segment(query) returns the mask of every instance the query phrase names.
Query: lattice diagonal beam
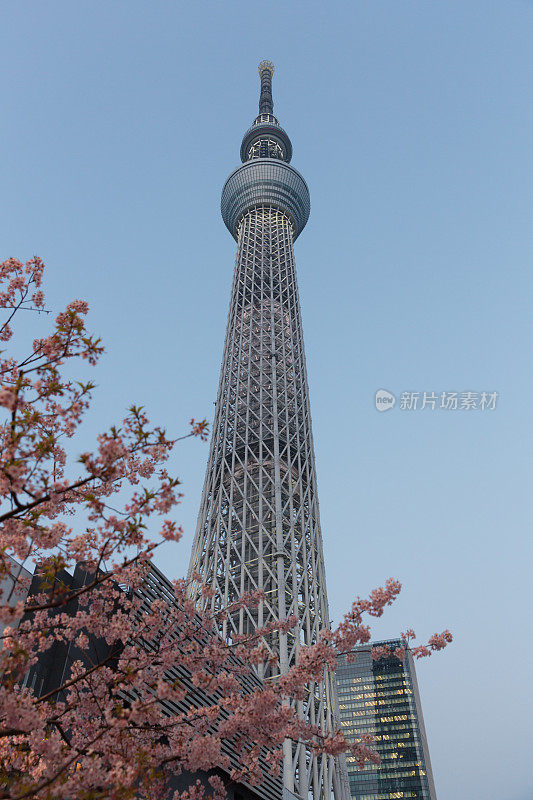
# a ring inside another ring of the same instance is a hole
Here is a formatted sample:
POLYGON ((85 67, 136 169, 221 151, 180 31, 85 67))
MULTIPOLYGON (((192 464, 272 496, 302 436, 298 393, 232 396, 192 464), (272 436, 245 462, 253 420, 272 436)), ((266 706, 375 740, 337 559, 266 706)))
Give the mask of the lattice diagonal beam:
MULTIPOLYGON (((238 245, 222 367, 209 457, 190 569, 215 590, 211 603, 215 610, 230 604, 246 591, 263 590, 266 599, 254 610, 240 610, 227 618, 220 633, 226 637, 247 632, 293 613, 300 620, 297 633, 271 635, 267 643, 278 662, 260 677, 268 680, 285 673, 297 658, 301 645, 316 643, 319 632, 329 624, 307 380, 293 244, 309 217, 309 193, 303 177, 289 165, 292 153, 291 141, 273 114, 271 87, 273 64, 262 61, 260 113, 244 137, 241 149, 242 165, 231 174, 222 192, 222 216, 238 245)), ((301 745, 286 741, 284 753, 284 786, 306 800, 329 800, 333 791, 336 800, 347 800, 344 764, 329 756, 314 756, 301 745)), ((337 701, 332 676, 325 670, 322 682, 309 686, 306 699, 298 704, 298 713, 327 730, 335 729, 337 701)))

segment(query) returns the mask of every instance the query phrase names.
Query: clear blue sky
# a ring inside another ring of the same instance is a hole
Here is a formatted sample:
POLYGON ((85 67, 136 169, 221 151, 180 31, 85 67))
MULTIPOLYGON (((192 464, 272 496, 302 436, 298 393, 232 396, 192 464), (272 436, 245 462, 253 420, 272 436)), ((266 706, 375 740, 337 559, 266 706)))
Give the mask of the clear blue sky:
MULTIPOLYGON (((439 800, 532 800, 531 754, 531 563, 533 383, 532 368, 533 3, 522 0, 384 0, 232 2, 51 1, 1 4, 1 257, 41 255, 48 265, 48 300, 54 310, 76 296, 90 301, 92 329, 102 335, 108 351, 97 371, 98 390, 80 449, 134 401, 145 404, 153 418, 177 435, 191 416, 212 418, 236 247, 219 216, 220 189, 237 163, 241 137, 256 113, 259 60, 273 59, 275 110, 295 145, 293 163, 310 183, 311 220, 296 246, 313 415, 325 553, 332 615, 337 619, 354 598, 394 575, 405 584, 400 600, 375 627, 376 637, 392 636, 412 625, 421 638, 449 626, 456 638, 452 648, 420 664, 418 671, 439 800), (494 412, 376 412, 372 398, 377 388, 399 391, 498 390, 500 403, 494 412)), ((158 562, 170 577, 186 571, 207 456, 207 445, 187 441, 173 458, 187 494, 178 514, 187 531, 182 543, 168 548, 158 562)))

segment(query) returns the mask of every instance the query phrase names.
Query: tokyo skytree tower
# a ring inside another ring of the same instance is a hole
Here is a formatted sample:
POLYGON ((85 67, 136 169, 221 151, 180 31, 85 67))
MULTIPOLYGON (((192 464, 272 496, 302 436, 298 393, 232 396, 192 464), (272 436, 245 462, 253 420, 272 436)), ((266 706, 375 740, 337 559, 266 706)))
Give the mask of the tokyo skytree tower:
MULTIPOLYGON (((228 617, 221 632, 224 637, 250 632, 272 621, 296 615, 300 628, 287 634, 277 633, 267 638, 267 645, 276 658, 275 665, 260 675, 266 681, 286 672, 296 659, 301 645, 313 644, 329 622, 308 389, 293 244, 308 220, 310 209, 309 191, 303 177, 291 166, 292 144, 273 113, 272 86, 273 64, 264 60, 259 66, 261 89, 258 115, 244 136, 240 151, 242 165, 232 172, 223 187, 221 209, 224 222, 237 243, 237 254, 210 452, 190 566, 215 592, 210 602, 215 610, 226 606, 247 591, 263 590, 265 598, 256 609, 242 609, 228 617)), ((337 800, 347 798, 344 763, 329 756, 313 756, 303 745, 286 742, 284 749, 284 787, 307 800, 329 800, 333 791, 337 800)), ((298 713, 328 731, 336 727, 337 698, 332 676, 326 671, 322 682, 310 686, 306 700, 298 703, 298 713)))

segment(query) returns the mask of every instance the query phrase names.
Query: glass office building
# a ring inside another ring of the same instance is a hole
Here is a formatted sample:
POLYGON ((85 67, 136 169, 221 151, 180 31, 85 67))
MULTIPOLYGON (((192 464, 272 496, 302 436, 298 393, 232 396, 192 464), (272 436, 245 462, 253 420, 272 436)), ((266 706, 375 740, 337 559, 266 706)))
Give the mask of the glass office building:
POLYGON ((393 649, 404 645, 401 639, 377 642, 356 648, 357 656, 354 663, 348 663, 346 656, 340 657, 336 675, 338 691, 341 729, 347 738, 357 740, 362 733, 370 733, 374 738, 373 748, 380 754, 380 765, 369 764, 361 771, 348 755, 347 762, 351 797, 355 800, 392 800, 398 798, 425 800, 436 800, 434 785, 413 658, 408 648, 403 661, 395 657, 372 659, 371 647, 384 645, 393 649))

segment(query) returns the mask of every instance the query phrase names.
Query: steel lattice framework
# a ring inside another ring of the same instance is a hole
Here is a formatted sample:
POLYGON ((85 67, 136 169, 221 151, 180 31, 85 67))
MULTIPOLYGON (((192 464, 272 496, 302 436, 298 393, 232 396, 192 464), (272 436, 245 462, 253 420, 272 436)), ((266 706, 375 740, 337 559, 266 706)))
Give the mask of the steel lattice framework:
MULTIPOLYGON (((320 630, 330 627, 317 496, 317 487, 303 339, 293 248, 293 242, 306 223, 309 213, 309 194, 304 179, 288 163, 292 154, 291 142, 273 114, 271 83, 273 65, 263 61, 259 68, 261 79, 260 114, 244 137, 241 151, 242 165, 230 175, 222 193, 222 218, 238 243, 228 323, 209 459, 189 573, 197 572, 214 591, 213 609, 223 608, 247 591, 262 590, 266 596, 257 609, 242 609, 228 617, 221 632, 224 637, 250 632, 272 621, 294 614, 299 620, 298 632, 273 634, 266 643, 276 658, 275 665, 259 676, 272 681, 295 663, 301 645, 316 643, 320 630)), ((314 756, 302 745, 286 741, 284 755, 284 787, 305 799, 328 800, 333 790, 336 800, 347 798, 345 765, 329 756, 314 756)), ((328 731, 337 727, 337 697, 332 676, 326 671, 321 682, 308 687, 307 699, 299 703, 298 713, 328 731)))

